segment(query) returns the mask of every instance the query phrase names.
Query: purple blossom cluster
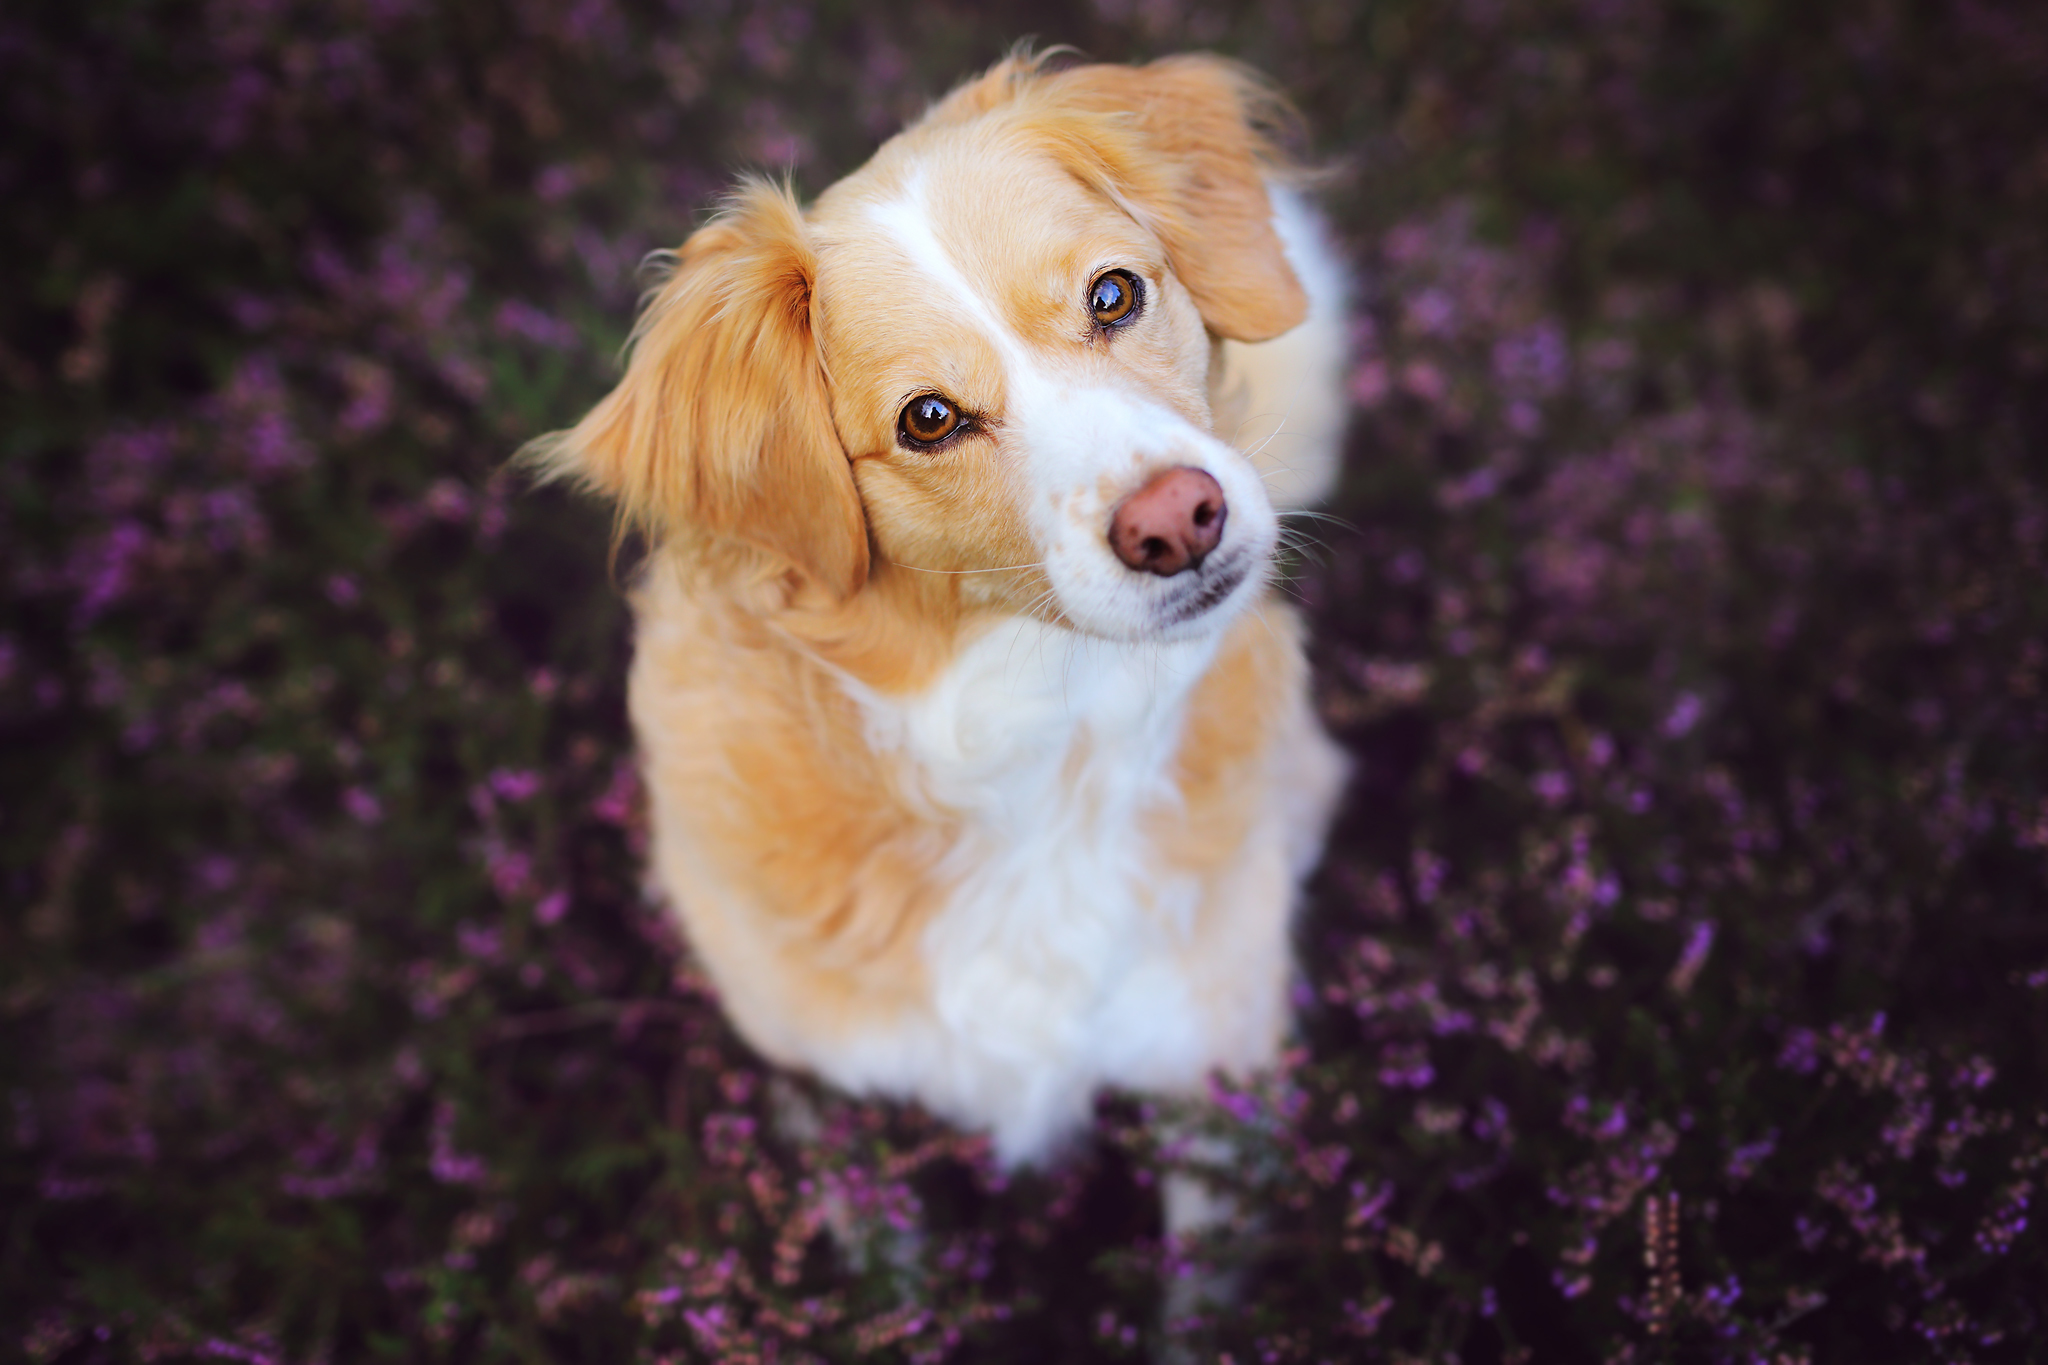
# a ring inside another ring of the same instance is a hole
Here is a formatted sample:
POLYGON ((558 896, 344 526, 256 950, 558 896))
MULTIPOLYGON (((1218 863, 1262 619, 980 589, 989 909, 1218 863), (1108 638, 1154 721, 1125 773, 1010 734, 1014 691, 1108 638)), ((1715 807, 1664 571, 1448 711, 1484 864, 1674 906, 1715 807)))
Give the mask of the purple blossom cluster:
POLYGON ((2048 1257, 2034 1213, 2048 1169, 2048 785, 2048 238, 2048 24, 2019 0, 1919 6, 1843 0, 1744 18, 1650 0, 1344 6, 1153 0, 978 13, 922 0, 845 10, 777 0, 540 0, 520 5, 216 0, 0 15, 0 226, 25 285, 0 297, 6 457, 0 464, 0 868, 1 1342, 30 1360, 1128 1360, 1164 1346, 1200 1360, 2022 1360, 2035 1352, 2048 1257), (645 820, 620 702, 627 630, 601 513, 507 474, 509 451, 578 415, 609 381, 645 251, 679 241, 737 163, 789 169, 815 192, 957 77, 1029 29, 1115 60, 1200 42, 1252 60, 1300 99, 1359 284, 1350 475, 1290 586, 1315 624, 1319 706, 1360 773, 1301 926, 1300 1034, 1278 1070, 1175 1103, 1105 1095, 1092 1138, 1053 1171, 999 1173, 982 1143, 920 1114, 774 1074, 736 1040, 666 915, 640 892, 645 820), (1233 1212, 1199 1237, 1163 1236, 1158 1193, 1175 1176, 1208 1182, 1233 1212), (1231 1287, 1165 1322, 1166 1285, 1231 1287))

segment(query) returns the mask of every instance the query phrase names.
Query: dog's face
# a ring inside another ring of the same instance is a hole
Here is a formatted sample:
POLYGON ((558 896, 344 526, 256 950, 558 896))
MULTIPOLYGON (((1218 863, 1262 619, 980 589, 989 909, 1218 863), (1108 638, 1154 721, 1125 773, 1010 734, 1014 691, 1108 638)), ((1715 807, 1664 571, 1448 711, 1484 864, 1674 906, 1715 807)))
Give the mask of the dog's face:
POLYGON ((959 91, 801 215, 786 194, 757 183, 683 247, 677 272, 644 317, 632 365, 621 387, 556 447, 556 457, 670 534, 746 545, 829 599, 846 600, 886 575, 932 575, 954 605, 1040 615, 1112 639, 1170 639, 1217 629, 1257 591, 1277 540, 1277 518, 1250 461, 1210 431, 1209 371, 1217 337, 1257 341, 1291 328, 1306 306, 1271 226, 1252 114, 1259 93, 1235 67, 1187 57, 1144 68, 1086 67, 1050 76, 1013 61, 959 91))
POLYGON ((816 214, 818 317, 837 433, 850 459, 875 548, 892 564, 983 579, 972 591, 1113 638, 1155 638, 1204 626, 1254 590, 1275 543, 1277 520, 1246 458, 1209 434, 1209 333, 1160 241, 1041 152, 990 149, 985 129, 975 128, 835 190, 816 214), (1157 516, 1155 565, 1124 563, 1110 533, 1123 504, 1179 469, 1209 477, 1157 516))

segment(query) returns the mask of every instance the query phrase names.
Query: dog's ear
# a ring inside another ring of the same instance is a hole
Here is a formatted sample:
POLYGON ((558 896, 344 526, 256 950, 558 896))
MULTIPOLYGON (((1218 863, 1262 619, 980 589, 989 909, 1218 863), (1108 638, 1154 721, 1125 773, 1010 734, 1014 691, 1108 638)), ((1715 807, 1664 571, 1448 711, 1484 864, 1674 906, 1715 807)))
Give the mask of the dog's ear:
POLYGON ((772 555, 842 601, 864 585, 869 567, 865 521, 849 463, 831 420, 825 372, 813 335, 811 298, 817 269, 799 209, 786 188, 750 179, 679 250, 674 271, 646 306, 635 328, 625 377, 575 428, 537 442, 530 458, 549 475, 567 476, 616 500, 623 516, 658 537, 678 536, 701 545, 737 542, 772 555))
POLYGON ((1286 118, 1286 103, 1249 69, 1215 56, 1182 55, 1138 67, 1099 65, 1079 67, 1045 78, 1046 91, 1056 103, 1070 103, 1096 115, 1109 115, 1089 137, 1062 139, 1070 167, 1117 198, 1164 242, 1176 274, 1189 291, 1211 333, 1243 342, 1264 341, 1291 329, 1306 317, 1307 299, 1274 229, 1265 176, 1279 161, 1265 130, 1286 118), (1072 164, 1076 152, 1093 165, 1072 164))

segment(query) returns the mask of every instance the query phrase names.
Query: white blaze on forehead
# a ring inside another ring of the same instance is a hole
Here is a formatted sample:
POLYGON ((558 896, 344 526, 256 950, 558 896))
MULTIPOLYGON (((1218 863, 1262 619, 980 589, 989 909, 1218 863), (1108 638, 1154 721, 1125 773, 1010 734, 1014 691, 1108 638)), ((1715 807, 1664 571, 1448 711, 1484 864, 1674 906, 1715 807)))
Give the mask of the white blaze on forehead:
POLYGON ((1145 402, 1142 396, 1058 377, 1049 371, 1043 349, 1031 347, 1003 316, 992 291, 961 265, 936 232, 924 174, 913 176, 902 194, 870 208, 871 218, 896 248, 930 284, 952 318, 969 322, 998 355, 1004 376, 1004 421, 1023 460, 1022 473, 1037 495, 1030 512, 1049 553, 1092 553, 1096 515, 1094 486, 1101 473, 1128 475, 1138 466, 1142 431, 1122 431, 1142 412, 1141 426, 1157 430, 1163 416, 1170 427, 1178 421, 1145 402), (1082 543, 1074 543, 1073 529, 1054 526, 1061 506, 1081 522, 1082 543))
POLYGON ((1181 418, 1138 393, 1087 382, 1078 375, 1055 376, 1043 348, 1034 348, 1004 319, 993 292, 962 266, 935 231, 923 173, 912 178, 902 194, 868 209, 872 220, 945 301, 949 315, 969 321, 998 354, 1004 372, 1006 420, 1029 453, 1028 477, 1056 496, 1092 483, 1102 471, 1134 471, 1143 451, 1181 442, 1194 433, 1181 418))
POLYGON ((976 321, 1003 358, 1006 370, 1014 372, 1027 366, 1025 345, 1003 318, 991 298, 971 280, 939 238, 932 223, 924 177, 921 172, 913 177, 902 195, 870 207, 869 216, 919 272, 936 286, 934 293, 976 321))

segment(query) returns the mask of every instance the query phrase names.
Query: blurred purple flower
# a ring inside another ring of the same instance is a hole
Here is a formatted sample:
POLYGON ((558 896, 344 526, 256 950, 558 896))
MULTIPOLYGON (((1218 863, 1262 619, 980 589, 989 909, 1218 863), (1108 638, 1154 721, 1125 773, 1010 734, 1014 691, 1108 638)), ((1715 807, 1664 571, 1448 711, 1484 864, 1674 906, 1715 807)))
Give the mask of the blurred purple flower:
MULTIPOLYGON (((555 164, 543 168, 535 177, 533 189, 535 196, 543 202, 550 203, 557 202, 573 194, 580 184, 580 176, 574 167, 563 164, 555 164)), ((501 309, 501 328, 503 324, 503 314, 501 309)), ((515 306, 508 303, 507 307, 515 306)))
POLYGON ((504 951, 503 932, 499 927, 465 921, 457 926, 457 944, 464 955, 486 962, 496 961, 504 951))
POLYGON ((1724 1169, 1731 1183, 1738 1186, 1747 1181, 1761 1163, 1776 1151, 1779 1136, 1777 1130, 1773 1129, 1756 1141, 1738 1146, 1731 1151, 1724 1169))
POLYGON ((127 593, 132 583, 136 564, 146 553, 151 543, 148 532, 138 521, 124 520, 117 523, 96 542, 87 542, 73 564, 71 575, 78 588, 78 601, 73 615, 74 625, 81 627, 89 624, 127 593))
POLYGON ((2028 1227, 2027 1212, 2034 1186, 2027 1180, 2020 1180, 2004 1188, 1975 1231, 1974 1240, 1978 1248, 1987 1255, 2005 1255, 2028 1227))
POLYGON ((1702 712, 1702 703, 1694 693, 1686 692, 1678 697, 1662 724, 1663 733, 1673 738, 1682 737, 1694 728, 1702 712))
POLYGON ((363 825, 370 826, 380 822, 383 815, 381 803, 375 795, 361 786, 350 786, 344 790, 342 800, 344 808, 350 816, 363 825))
POLYGON ((1381 1084, 1390 1088, 1424 1089, 1432 1084, 1436 1075, 1425 1048, 1418 1044, 1395 1044, 1382 1049, 1379 1069, 1377 1075, 1381 1084))
POLYGON ((1348 390, 1350 397, 1358 407, 1369 410, 1378 406, 1392 389, 1392 381, 1386 364, 1378 359, 1367 359, 1359 364, 1353 372, 1348 390))
POLYGON ((580 338, 573 327, 532 305, 520 300, 507 300, 499 306, 494 317, 494 326, 501 337, 526 341, 560 350, 572 349, 580 338))
POLYGON ((529 894, 533 883, 533 863, 530 854, 507 846, 497 840, 487 841, 485 852, 487 873, 493 887, 502 898, 513 899, 529 894))
POLYGON ((395 380, 390 367, 368 360, 351 357, 340 363, 340 373, 348 394, 348 400, 338 419, 338 426, 346 435, 359 436, 381 429, 389 421, 393 407, 395 380))
POLYGON ((1679 956, 1667 979, 1667 984, 1674 994, 1681 996, 1689 994, 1712 949, 1716 936, 1716 927, 1712 921, 1703 921, 1694 925, 1679 956))
POLYGON ((450 1101, 437 1101, 430 1131, 430 1155, 429 1168, 434 1179, 442 1184, 473 1185, 483 1183, 489 1170, 481 1157, 457 1151, 453 1143, 455 1111, 450 1101))
POLYGON ((530 770, 513 770, 500 768, 492 772, 488 779, 490 789, 498 799, 513 803, 519 803, 530 799, 540 791, 542 783, 539 774, 530 770))
POLYGON ((1546 319, 1528 329, 1503 338, 1495 344, 1493 352, 1493 372, 1506 393, 1519 397, 1548 398, 1560 392, 1569 381, 1570 351, 1562 326, 1554 320, 1546 319))

